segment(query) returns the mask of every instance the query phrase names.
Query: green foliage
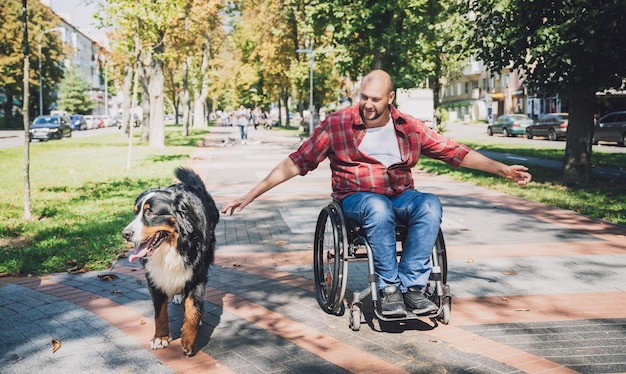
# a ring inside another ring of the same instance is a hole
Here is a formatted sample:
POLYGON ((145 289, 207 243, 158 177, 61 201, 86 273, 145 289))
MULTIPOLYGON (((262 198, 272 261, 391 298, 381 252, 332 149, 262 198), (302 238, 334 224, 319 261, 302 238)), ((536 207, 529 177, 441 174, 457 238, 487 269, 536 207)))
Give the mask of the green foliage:
MULTIPOLYGON (((38 98, 40 73, 43 81, 44 91, 44 107, 49 101, 49 88, 61 79, 63 72, 61 65, 63 57, 62 45, 57 32, 43 32, 54 28, 58 25, 51 10, 37 1, 28 2, 28 42, 30 93, 30 98, 38 98), (43 69, 39 70, 39 61, 40 61, 43 69), (41 54, 38 53, 41 46, 41 54)), ((21 19, 22 15, 22 0, 4 0, 0 8, 0 61, 0 87, 4 87, 8 100, 0 108, 6 118, 14 115, 13 100, 21 101, 23 96, 24 60, 25 51, 23 44, 24 27, 21 19)), ((30 105, 31 115, 35 113, 34 99, 30 105)))
POLYGON ((59 105, 61 109, 67 111, 68 113, 87 114, 92 111, 94 104, 90 97, 91 85, 85 79, 74 64, 71 64, 66 71, 64 78, 59 85, 59 105))
POLYGON ((498 69, 512 65, 525 72, 525 83, 531 88, 564 95, 584 89, 593 92, 610 88, 620 88, 626 75, 626 46, 617 35, 626 35, 626 23, 623 18, 626 13, 626 2, 611 0, 588 0, 562 1, 487 0, 471 2, 476 20, 473 32, 476 51, 482 59, 498 69))
POLYGON ((316 4, 312 13, 313 24, 317 35, 330 35, 330 44, 336 48, 337 58, 340 72, 354 78, 373 69, 383 69, 390 73, 397 87, 409 88, 418 87, 428 80, 431 87, 437 85, 441 73, 445 74, 456 70, 459 63, 467 57, 465 45, 464 19, 459 16, 458 1, 412 0, 403 0, 395 2, 383 2, 334 0, 316 4))
POLYGON ((561 182, 569 186, 584 186, 591 182, 591 143, 593 131, 593 115, 597 112, 595 106, 595 93, 602 90, 622 87, 626 73, 626 45, 616 36, 626 34, 626 23, 623 19, 626 12, 626 2, 611 0, 534 1, 518 0, 486 0, 472 2, 472 17, 474 18, 473 39, 477 55, 497 71, 506 67, 515 68, 524 73, 524 81, 530 91, 540 94, 557 94, 568 101, 569 119, 566 150, 561 182))

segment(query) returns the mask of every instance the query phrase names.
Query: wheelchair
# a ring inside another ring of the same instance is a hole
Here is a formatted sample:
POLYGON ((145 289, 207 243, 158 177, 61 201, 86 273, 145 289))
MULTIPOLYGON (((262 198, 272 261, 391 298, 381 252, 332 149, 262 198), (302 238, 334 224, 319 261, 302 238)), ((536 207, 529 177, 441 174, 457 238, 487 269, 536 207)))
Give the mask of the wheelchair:
MULTIPOLYGON (((361 227, 348 225, 345 218, 339 201, 334 200, 320 211, 316 226, 314 240, 314 275, 317 301, 322 310, 329 314, 342 315, 349 306, 349 326, 354 332, 360 329, 363 305, 363 300, 370 294, 374 305, 374 314, 379 321, 403 321, 427 317, 436 325, 438 321, 448 325, 450 320, 452 297, 447 282, 447 256, 443 235, 440 228, 431 256, 431 272, 425 295, 438 306, 438 310, 432 314, 418 316, 407 310, 407 316, 383 317, 380 306, 380 299, 374 267, 373 254, 361 227), (367 259, 368 287, 361 291, 353 291, 352 301, 345 299, 348 279, 348 260, 367 259)), ((407 229, 404 225, 396 224, 396 239, 403 245, 407 234, 407 229)))

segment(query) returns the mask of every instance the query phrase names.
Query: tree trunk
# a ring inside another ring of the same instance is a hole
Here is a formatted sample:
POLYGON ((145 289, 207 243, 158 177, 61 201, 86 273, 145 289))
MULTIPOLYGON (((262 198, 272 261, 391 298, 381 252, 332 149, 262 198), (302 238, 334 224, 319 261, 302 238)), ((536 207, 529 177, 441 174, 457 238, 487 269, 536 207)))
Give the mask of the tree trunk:
POLYGON ((122 112, 122 116, 121 129, 123 134, 129 135, 133 110, 131 101, 132 97, 133 79, 133 67, 129 64, 125 66, 125 72, 122 89, 123 91, 122 112))
MULTIPOLYGON (((24 157, 23 164, 24 168, 24 172, 23 176, 24 180, 24 207, 23 218, 26 220, 32 220, 30 173, 30 152, 29 129, 29 124, 30 120, 29 115, 29 78, 30 74, 28 36, 27 11, 27 5, 26 0, 22 1, 23 7, 22 20, 24 25, 23 38, 24 59, 23 70, 23 105, 22 109, 23 113, 24 143, 23 155, 24 157)), ((11 104, 13 101, 11 96, 11 98, 11 104)))
POLYGON ((149 109, 150 117, 150 139, 149 143, 151 147, 165 147, 164 112, 164 86, 163 63, 162 59, 159 56, 152 59, 151 67, 150 92, 150 105, 149 109))
POLYGON ((592 150, 591 146, 594 126, 593 117, 595 106, 595 93, 592 91, 587 92, 583 90, 574 93, 569 96, 569 122, 567 132, 567 139, 561 179, 561 183, 566 186, 579 187, 587 186, 591 182, 592 170, 591 158, 592 150))
POLYGON ((196 93, 194 105, 194 119, 193 124, 194 128, 204 128, 208 126, 207 117, 206 102, 208 97, 209 89, 208 67, 210 58, 210 47, 209 36, 205 34, 205 42, 203 46, 201 67, 200 76, 200 91, 196 93))
POLYGON ((189 111, 190 113, 189 104, 189 95, 190 97, 189 88, 189 83, 190 57, 186 57, 183 66, 183 86, 182 91, 180 94, 180 101, 182 105, 182 110, 183 114, 182 121, 183 131, 182 133, 184 137, 189 136, 189 111))
POLYGON ((290 126, 289 109, 289 104, 288 106, 289 100, 289 93, 288 89, 284 88, 282 90, 281 98, 283 102, 283 106, 285 109, 285 126, 288 127, 290 126))
POLYGON ((141 102, 142 114, 141 127, 142 131, 141 136, 141 142, 148 143, 150 139, 151 124, 150 113, 150 87, 151 71, 150 67, 152 63, 152 57, 150 53, 146 53, 144 58, 140 60, 139 68, 141 91, 141 102))

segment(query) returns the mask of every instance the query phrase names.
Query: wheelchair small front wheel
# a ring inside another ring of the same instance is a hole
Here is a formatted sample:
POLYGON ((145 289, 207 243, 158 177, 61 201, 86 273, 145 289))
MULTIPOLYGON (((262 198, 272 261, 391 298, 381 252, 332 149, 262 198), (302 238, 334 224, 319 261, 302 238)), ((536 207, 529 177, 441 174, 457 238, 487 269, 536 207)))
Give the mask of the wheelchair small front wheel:
POLYGON ((344 254, 343 252, 344 240, 341 228, 341 224, 336 212, 332 205, 328 205, 319 214, 315 232, 314 245, 314 272, 317 300, 321 308, 326 312, 332 314, 337 314, 342 308, 342 301, 345 290, 346 280, 344 276, 344 254))
POLYGON ((439 316, 439 320, 445 325, 449 324, 451 317, 451 312, 449 303, 444 303, 442 306, 441 315, 439 316))
POLYGON ((361 307, 360 309, 359 305, 354 304, 356 305, 352 305, 350 312, 349 321, 349 327, 354 331, 359 331, 360 329, 362 312, 361 311, 361 307))

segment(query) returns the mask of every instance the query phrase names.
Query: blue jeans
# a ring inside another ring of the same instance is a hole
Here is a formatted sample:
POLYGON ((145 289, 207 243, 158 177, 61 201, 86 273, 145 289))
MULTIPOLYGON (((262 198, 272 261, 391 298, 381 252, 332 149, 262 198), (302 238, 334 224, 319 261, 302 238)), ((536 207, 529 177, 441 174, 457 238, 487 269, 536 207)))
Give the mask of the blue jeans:
POLYGON ((248 125, 238 125, 240 130, 240 135, 242 140, 247 140, 247 129, 248 125))
POLYGON ((406 292, 408 287, 418 287, 423 291, 428 281, 431 269, 430 258, 438 233, 442 216, 442 206, 438 197, 432 194, 420 192, 416 190, 407 190, 399 196, 393 197, 367 192, 355 193, 346 197, 342 200, 343 210, 347 221, 359 224, 363 229, 373 253, 375 270, 378 277, 378 287, 382 289, 388 285, 394 285, 399 288, 402 293, 406 292), (399 263, 397 259, 396 248, 395 220, 406 225, 408 231, 399 263))

